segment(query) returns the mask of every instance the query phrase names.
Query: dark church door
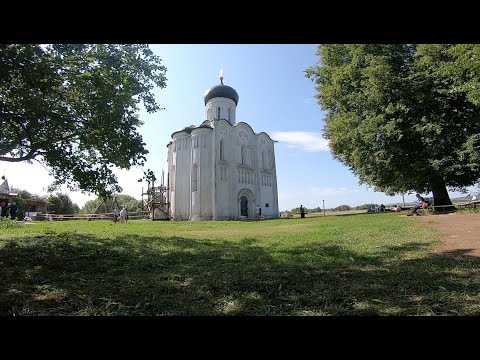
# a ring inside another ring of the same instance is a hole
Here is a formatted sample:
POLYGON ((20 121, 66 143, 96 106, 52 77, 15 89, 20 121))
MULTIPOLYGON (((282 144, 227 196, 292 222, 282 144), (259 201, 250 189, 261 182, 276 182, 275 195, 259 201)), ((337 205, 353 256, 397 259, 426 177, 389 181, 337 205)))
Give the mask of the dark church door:
POLYGON ((240 199, 241 211, 241 216, 249 217, 248 216, 248 202, 246 197, 244 196, 243 195, 240 199))

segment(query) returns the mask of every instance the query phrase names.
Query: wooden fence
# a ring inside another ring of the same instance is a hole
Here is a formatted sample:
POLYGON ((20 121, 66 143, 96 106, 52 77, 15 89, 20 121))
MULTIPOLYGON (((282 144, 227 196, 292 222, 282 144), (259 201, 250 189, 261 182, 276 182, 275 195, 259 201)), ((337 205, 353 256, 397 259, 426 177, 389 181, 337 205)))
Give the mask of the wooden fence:
MULTIPOLYGON (((107 213, 85 214, 57 214, 37 213, 35 220, 46 221, 55 221, 78 220, 104 220, 113 221, 113 213, 107 213)), ((143 219, 149 219, 150 213, 147 211, 143 211, 139 212, 133 212, 128 214, 128 220, 143 219)))

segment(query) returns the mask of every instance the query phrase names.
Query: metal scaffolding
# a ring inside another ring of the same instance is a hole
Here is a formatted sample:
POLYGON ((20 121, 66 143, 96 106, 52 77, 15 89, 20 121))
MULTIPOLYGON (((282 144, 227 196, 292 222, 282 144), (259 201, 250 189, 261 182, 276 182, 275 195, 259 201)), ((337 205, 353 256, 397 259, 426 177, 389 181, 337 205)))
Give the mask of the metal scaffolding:
POLYGON ((162 171, 161 186, 155 186, 155 177, 153 176, 151 180, 147 179, 147 190, 148 191, 144 192, 142 187, 142 202, 146 216, 144 217, 154 220, 170 220, 170 204, 168 201, 168 193, 169 187, 164 185, 164 171, 162 171), (148 196, 144 199, 144 195, 148 196))

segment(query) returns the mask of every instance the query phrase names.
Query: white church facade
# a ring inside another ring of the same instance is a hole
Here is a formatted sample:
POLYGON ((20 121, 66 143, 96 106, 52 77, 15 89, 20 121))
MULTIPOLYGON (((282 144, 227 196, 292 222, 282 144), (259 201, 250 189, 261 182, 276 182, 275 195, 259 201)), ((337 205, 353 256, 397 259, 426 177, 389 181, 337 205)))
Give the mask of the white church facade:
POLYGON ((274 141, 265 132, 255 133, 247 123, 236 121, 236 109, 239 99, 237 92, 229 86, 223 84, 223 73, 220 74, 221 83, 208 89, 204 95, 206 121, 199 125, 186 127, 172 134, 172 141, 167 145, 168 153, 168 187, 167 198, 170 205, 170 217, 174 220, 226 220, 254 218, 257 205, 261 208, 261 215, 265 218, 275 218, 279 216, 274 141))

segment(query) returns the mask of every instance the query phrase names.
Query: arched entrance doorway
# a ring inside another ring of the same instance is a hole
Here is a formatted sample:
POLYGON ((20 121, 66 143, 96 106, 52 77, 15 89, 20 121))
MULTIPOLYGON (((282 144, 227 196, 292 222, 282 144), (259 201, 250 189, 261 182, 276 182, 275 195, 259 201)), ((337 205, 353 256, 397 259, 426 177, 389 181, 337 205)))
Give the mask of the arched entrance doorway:
POLYGON ((243 216, 248 217, 248 201, 246 197, 247 196, 241 196, 240 201, 240 215, 243 216))
POLYGON ((238 216, 244 216, 248 218, 253 218, 254 216, 255 204, 255 199, 253 194, 250 190, 246 189, 242 189, 239 193, 237 198, 238 202, 238 216))

